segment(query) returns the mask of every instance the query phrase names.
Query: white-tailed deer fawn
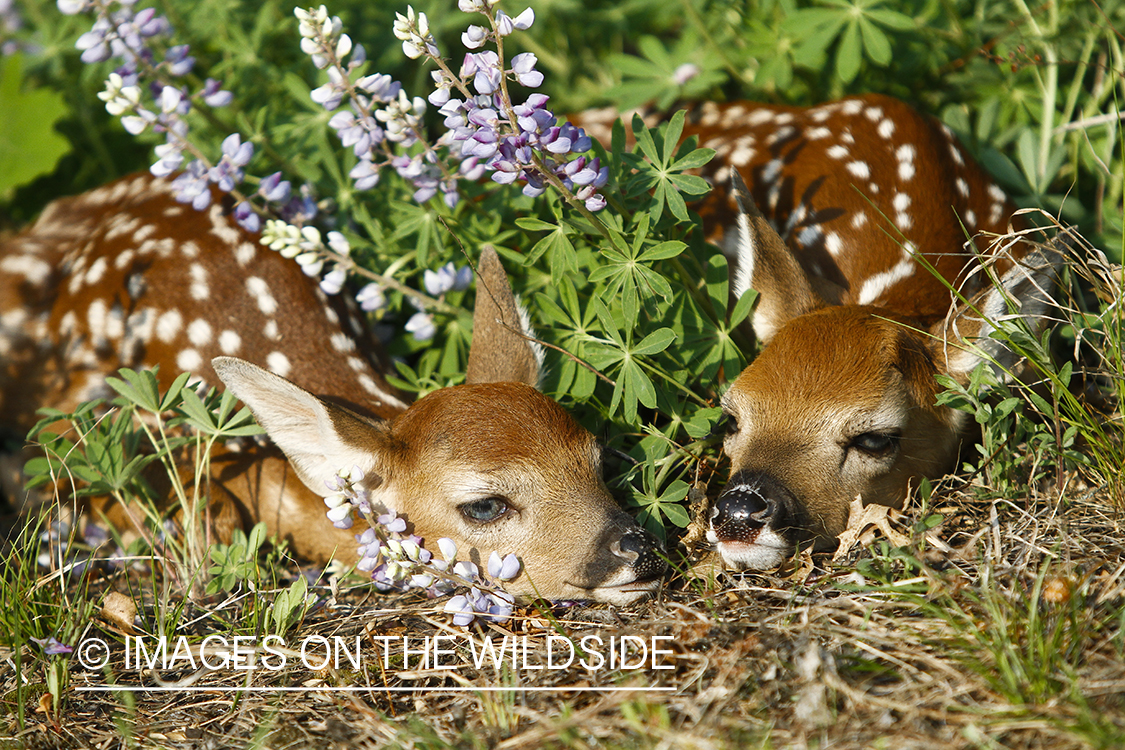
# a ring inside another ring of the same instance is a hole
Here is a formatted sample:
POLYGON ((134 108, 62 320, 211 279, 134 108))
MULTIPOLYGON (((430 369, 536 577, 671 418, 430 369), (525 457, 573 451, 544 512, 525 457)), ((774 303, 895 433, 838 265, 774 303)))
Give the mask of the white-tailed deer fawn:
MULTIPOLYGON (((718 153, 704 171, 714 190, 697 206, 709 237, 734 258, 732 291, 737 298, 751 288, 761 294, 752 325, 765 348, 721 399, 731 427, 724 446, 732 462, 731 479, 712 507, 707 535, 730 565, 759 569, 777 566, 802 540, 829 542, 844 529, 852 500, 895 506, 902 502, 912 479, 939 476, 951 467, 960 440, 962 415, 936 405, 938 372, 963 378, 987 356, 1010 366, 1011 354, 991 338, 982 319, 1006 315, 1008 296, 1032 319, 1042 311, 1054 260, 1037 251, 1023 260, 1023 268, 997 258, 1002 290, 991 288, 973 253, 988 251, 988 237, 1023 226, 1003 192, 962 148, 948 128, 889 97, 868 94, 805 109, 752 103, 702 104, 691 114, 682 133, 718 153), (971 301, 958 306, 937 272, 971 301)), ((606 144, 609 130, 598 127, 599 114, 585 113, 577 119, 606 144)))
POLYGON ((293 263, 260 246, 215 203, 206 215, 174 202, 167 183, 145 175, 124 179, 83 196, 54 202, 33 227, 0 248, 0 425, 26 432, 39 406, 71 409, 84 400, 109 395, 103 379, 121 367, 159 367, 163 387, 181 370, 217 386, 219 378, 251 409, 290 462, 271 447, 219 452, 213 457, 212 500, 233 501, 244 521, 263 521, 299 555, 322 561, 332 556, 355 559, 354 532, 335 529, 325 517, 326 478, 356 464, 365 470, 364 487, 383 508, 396 510, 427 542, 448 536, 479 565, 493 552, 518 554, 525 568, 509 587, 511 594, 625 603, 653 590, 664 567, 658 543, 617 506, 602 480, 600 446, 561 407, 535 390, 540 365, 530 342, 518 333, 521 318, 500 261, 490 249, 480 257, 473 343, 465 385, 439 390, 411 404, 382 378, 385 364, 357 314, 339 299, 330 299, 293 263), (271 373, 243 360, 263 363, 271 373))

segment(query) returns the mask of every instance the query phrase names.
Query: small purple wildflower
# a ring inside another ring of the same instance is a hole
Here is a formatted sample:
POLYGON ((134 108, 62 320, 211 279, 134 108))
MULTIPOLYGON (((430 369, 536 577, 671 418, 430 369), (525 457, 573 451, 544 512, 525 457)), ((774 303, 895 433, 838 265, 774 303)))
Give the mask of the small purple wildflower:
POLYGON ((43 653, 47 656, 63 655, 72 653, 73 648, 62 643, 53 636, 43 639, 33 637, 29 639, 43 648, 43 653))

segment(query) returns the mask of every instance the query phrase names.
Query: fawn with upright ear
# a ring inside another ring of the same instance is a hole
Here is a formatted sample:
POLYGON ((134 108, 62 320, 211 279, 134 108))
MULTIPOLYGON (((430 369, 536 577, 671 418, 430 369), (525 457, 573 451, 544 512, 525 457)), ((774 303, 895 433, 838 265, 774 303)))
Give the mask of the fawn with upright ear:
MULTIPOLYGON (((1007 314, 1008 297, 1030 320, 1042 313, 1056 255, 1048 250, 1031 253, 1015 266, 1001 258, 994 268, 1003 275, 999 288, 992 288, 974 253, 988 253, 989 237, 1024 227, 1004 193, 962 147, 948 128, 890 97, 869 94, 806 108, 746 102, 699 104, 688 117, 682 135, 717 153, 702 172, 714 189, 697 207, 708 236, 733 258, 733 291, 737 297, 754 288, 760 295, 752 326, 765 348, 721 398, 729 426, 724 448, 732 463, 730 481, 711 508, 707 535, 730 565, 753 568, 775 567, 802 541, 813 538, 829 544, 844 529, 852 500, 898 506, 918 477, 938 477, 951 467, 961 439, 963 415, 935 405, 939 372, 963 378, 986 357, 1010 366, 1013 355, 988 336, 985 320, 1007 314), (966 300, 955 299, 942 279, 957 287, 966 300)), ((585 113, 577 120, 604 143, 610 139, 594 113, 585 113)))
POLYGON ((121 368, 159 367, 164 387, 178 371, 188 371, 207 384, 223 383, 249 406, 288 461, 272 447, 219 448, 213 456, 212 492, 233 504, 244 523, 262 521, 297 554, 320 561, 356 558, 354 532, 335 529, 325 516, 326 479, 357 464, 365 471, 364 485, 378 508, 397 511, 426 542, 449 536, 469 558, 482 563, 492 551, 517 554, 524 564, 520 576, 506 585, 511 594, 625 603, 653 591, 664 568, 659 543, 616 505, 601 477, 601 448, 559 405, 536 391, 540 363, 498 257, 489 249, 480 258, 473 341, 465 385, 438 390, 412 404, 382 378, 389 365, 352 307, 327 296, 296 265, 263 248, 215 203, 205 215, 174 202, 167 183, 146 175, 127 178, 83 196, 54 202, 34 226, 0 248, 0 426, 27 431, 39 406, 69 409, 90 398, 108 395, 103 378, 121 368))

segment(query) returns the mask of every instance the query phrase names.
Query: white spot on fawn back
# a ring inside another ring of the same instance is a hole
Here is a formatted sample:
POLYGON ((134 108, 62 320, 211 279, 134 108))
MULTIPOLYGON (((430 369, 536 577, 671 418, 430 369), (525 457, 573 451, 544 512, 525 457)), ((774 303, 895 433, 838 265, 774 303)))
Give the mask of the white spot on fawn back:
POLYGON ((867 163, 863 161, 852 161, 847 166, 847 170, 858 179, 868 179, 870 176, 870 169, 867 163))
POLYGON ((179 311, 175 310, 170 310, 159 316, 156 325, 156 334, 158 339, 165 343, 169 343, 176 338, 183 326, 183 318, 179 311))
POLYGON ((244 242, 239 244, 235 251, 235 258, 239 265, 243 267, 247 266, 256 256, 257 250, 254 244, 249 242, 244 242))
POLYGON ((187 329, 187 335, 190 342, 197 347, 203 347, 209 344, 212 338, 212 329, 210 324, 202 318, 198 318, 190 323, 187 329))
POLYGON ((270 319, 267 322, 263 328, 263 335, 271 340, 279 340, 280 336, 277 321, 270 319))
POLYGON ((832 256, 838 257, 843 249, 843 244, 839 235, 832 231, 825 236, 825 247, 832 256))
POLYGON ((41 286, 51 273, 51 265, 43 259, 29 255, 12 255, 0 259, 0 270, 9 273, 23 275, 32 285, 41 286))
POLYGON ((879 125, 876 132, 884 139, 890 139, 895 130, 895 122, 889 118, 883 120, 879 125))
POLYGON ((848 150, 844 145, 836 144, 828 149, 827 153, 829 157, 839 160, 846 158, 849 154, 848 150))
POLYGON ((246 281, 246 288, 248 292, 255 301, 261 312, 266 315, 272 315, 276 313, 278 306, 276 299, 272 296, 268 284, 262 279, 258 277, 249 277, 246 281))
POLYGON ((195 372, 199 370, 202 365, 202 356, 194 349, 188 348, 179 352, 176 359, 177 367, 184 372, 195 372))
POLYGON ((354 351, 356 347, 355 341, 344 332, 340 332, 333 334, 330 338, 331 342, 334 349, 339 352, 347 352, 354 351))
POLYGON ((775 119, 775 114, 772 110, 765 108, 759 108, 750 113, 747 119, 747 123, 752 126, 760 126, 775 119))
POLYGON ((193 263, 189 268, 190 285, 189 290, 190 296, 196 300, 204 300, 209 298, 210 294, 207 269, 201 263, 193 263))
POLYGON ((87 313, 87 325, 92 337, 99 338, 105 337, 106 333, 106 320, 108 313, 108 308, 104 300, 96 299, 89 305, 87 313))
POLYGON ((208 214, 212 225, 210 232, 217 236, 224 243, 232 246, 236 244, 241 240, 241 236, 239 232, 231 223, 227 216, 224 215, 221 205, 213 203, 208 214))
POLYGON ((224 330, 220 335, 218 339, 219 346, 222 352, 227 355, 233 355, 237 353, 241 346, 241 339, 238 333, 232 330, 224 330))
POLYGON ((91 265, 85 275, 85 283, 89 285, 94 285, 101 281, 105 273, 108 264, 106 258, 103 256, 97 258, 91 265))
POLYGON ((958 191, 963 197, 968 198, 969 196, 969 187, 967 182, 963 178, 959 177, 956 180, 956 187, 958 191))
MULTIPOLYGON (((964 166, 965 162, 959 147, 955 142, 951 142, 949 145, 951 155, 955 162, 959 166, 964 166)), ((950 133, 950 137, 952 138, 952 134, 950 133)))
POLYGON ((114 261, 115 268, 119 270, 123 270, 131 264, 135 255, 135 250, 128 248, 118 254, 114 261))
POLYGON ((266 356, 266 363, 269 370, 282 377, 286 377, 291 369, 291 364, 288 358, 281 352, 275 351, 266 356))
POLYGON ((885 291, 899 281, 912 275, 916 264, 912 257, 906 256, 892 268, 884 272, 875 275, 867 279, 862 286, 857 299, 857 304, 864 305, 874 304, 882 295, 885 291))

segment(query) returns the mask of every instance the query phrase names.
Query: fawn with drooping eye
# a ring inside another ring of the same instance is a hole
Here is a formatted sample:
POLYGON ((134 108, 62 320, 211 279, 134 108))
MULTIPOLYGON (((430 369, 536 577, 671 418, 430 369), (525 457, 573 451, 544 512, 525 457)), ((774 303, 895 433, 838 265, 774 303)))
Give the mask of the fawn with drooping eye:
POLYGON ((175 202, 166 182, 145 175, 124 179, 86 195, 54 202, 33 227, 0 247, 0 426, 27 432, 40 405, 69 410, 84 400, 109 395, 103 378, 121 368, 159 367, 163 387, 181 370, 215 386, 222 382, 249 406, 278 447, 248 446, 239 451, 218 450, 212 459, 212 502, 233 509, 221 517, 227 523, 263 521, 299 555, 318 560, 355 558, 355 532, 335 529, 325 517, 326 480, 356 464, 365 471, 363 485, 379 509, 396 511, 427 541, 450 537, 470 559, 482 564, 492 551, 518 554, 524 571, 506 586, 512 594, 627 603, 653 590, 664 567, 658 542, 617 506, 602 480, 599 445, 563 409, 535 389, 541 366, 497 255, 489 249, 480 258, 473 339, 465 385, 438 390, 413 403, 384 380, 388 365, 355 310, 338 298, 327 298, 297 265, 262 247, 224 212, 218 199, 205 215, 175 202))
MULTIPOLYGON (((947 374, 963 380, 980 362, 993 359, 1010 371, 1015 356, 992 338, 987 321, 1008 314, 1009 304, 1033 321, 1043 313, 1058 253, 1048 249, 1029 253, 1013 266, 1011 259, 995 258, 1000 283, 993 287, 975 254, 989 252, 989 237, 1024 226, 1004 194, 943 125, 886 96, 867 95, 809 108, 743 103, 699 105, 682 132, 717 153, 704 172, 714 190, 697 206, 709 237, 733 257, 733 295, 755 289, 760 295, 752 327, 765 348, 721 398, 729 429, 723 446, 732 463, 730 480, 710 509, 707 535, 730 565, 757 569, 775 567, 802 542, 811 538, 828 543, 845 528, 852 500, 897 506, 920 477, 938 477, 952 467, 963 431, 962 414, 936 404, 939 388, 934 375, 947 374), (960 289, 961 299, 950 293, 946 282, 960 289)), ((608 139, 589 112, 579 119, 605 143, 608 139)), ((1017 242, 1006 250, 1018 258, 1026 250, 1017 242)))

